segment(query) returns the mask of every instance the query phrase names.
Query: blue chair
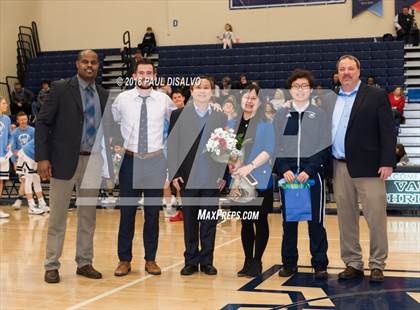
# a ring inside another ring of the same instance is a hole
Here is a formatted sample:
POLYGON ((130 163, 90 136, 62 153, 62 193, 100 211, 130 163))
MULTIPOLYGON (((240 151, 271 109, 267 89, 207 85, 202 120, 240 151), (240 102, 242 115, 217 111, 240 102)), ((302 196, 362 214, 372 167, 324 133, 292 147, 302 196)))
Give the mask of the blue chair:
POLYGON ((389 50, 388 52, 387 50, 388 59, 404 59, 404 54, 405 54, 404 50, 389 50))
POLYGON ((388 60, 387 63, 388 68, 403 68, 404 66, 404 60, 402 59, 395 59, 391 60, 388 60))
POLYGON ((353 45, 354 47, 354 51, 369 51, 370 49, 369 43, 358 43, 353 45))
POLYGON ((389 77, 396 76, 404 76, 404 68, 389 68, 386 70, 389 77))
POLYGON ((321 54, 320 54, 322 61, 331 61, 339 59, 337 57, 337 53, 335 52, 326 52, 321 54))
POLYGON ((335 44, 325 44, 323 45, 322 45, 321 49, 323 53, 337 52, 337 45, 335 44))
POLYGON ((278 63, 286 63, 290 61, 290 55, 286 54, 279 54, 275 55, 275 62, 278 63))
POLYGON ((371 58, 374 59, 387 59, 387 51, 375 51, 371 52, 371 58))
POLYGON ((384 61, 380 60, 371 60, 370 62, 371 68, 381 68, 386 67, 386 63, 384 61))
POLYGON ((322 59, 322 57, 320 53, 312 53, 310 54, 306 54, 306 61, 314 62, 317 61, 321 61, 322 59))
POLYGON ((401 86, 404 85, 404 77, 402 76, 398 77, 388 77, 388 79, 387 80, 389 85, 397 86, 401 86))
POLYGON ((387 69, 383 68, 372 68, 374 69, 370 69, 372 70, 370 71, 372 75, 376 77, 381 76, 386 76, 387 74, 387 69))
POLYGON ((291 55, 290 56, 290 61, 293 62, 304 62, 306 59, 305 54, 293 54, 291 55))

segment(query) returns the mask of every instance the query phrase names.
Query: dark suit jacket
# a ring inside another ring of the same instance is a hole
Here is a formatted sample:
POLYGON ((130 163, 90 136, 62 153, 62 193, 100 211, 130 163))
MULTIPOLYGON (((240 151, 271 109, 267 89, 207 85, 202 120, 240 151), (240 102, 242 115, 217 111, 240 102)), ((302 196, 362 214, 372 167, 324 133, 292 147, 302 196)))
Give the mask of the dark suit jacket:
MULTIPOLYGON (((54 82, 44 104, 41 109, 36 122, 35 143, 35 161, 50 160, 52 167, 52 174, 53 178, 68 180, 72 178, 77 167, 80 150, 84 118, 82 101, 78 81, 76 75, 74 77, 54 82)), ((96 84, 96 88, 100 99, 101 111, 103 115, 108 97, 108 92, 100 86, 96 84)))
MULTIPOLYGON (((382 89, 361 84, 354 103, 350 116, 345 138, 345 154, 347 166, 350 176, 354 178, 363 177, 378 177, 378 171, 380 167, 393 167, 395 163, 396 136, 393 115, 386 91, 382 89)), ((332 117, 333 107, 327 107, 332 117)))
MULTIPOLYGON (((207 142, 212 132, 217 128, 226 128, 227 118, 224 113, 220 112, 212 111, 201 134, 200 133, 201 129, 197 126, 195 109, 193 104, 189 104, 183 108, 175 110, 171 113, 168 140, 168 166, 170 179, 178 177, 182 177, 184 181, 184 186, 187 185, 189 177, 193 171, 194 162, 196 162, 200 154, 197 153, 200 141, 207 142)), ((209 188, 216 188, 217 179, 223 176, 227 164, 220 164, 208 157, 209 173, 209 188)))

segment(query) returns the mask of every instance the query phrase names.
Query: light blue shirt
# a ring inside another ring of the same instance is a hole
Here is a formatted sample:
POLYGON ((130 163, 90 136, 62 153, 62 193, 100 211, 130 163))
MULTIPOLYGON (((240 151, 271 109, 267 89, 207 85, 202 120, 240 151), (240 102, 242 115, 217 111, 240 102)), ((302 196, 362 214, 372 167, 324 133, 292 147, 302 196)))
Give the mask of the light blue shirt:
POLYGON ((345 159, 345 137, 351 113, 357 93, 359 89, 361 83, 360 80, 354 90, 348 93, 345 92, 340 88, 333 114, 332 123, 332 139, 333 143, 332 148, 332 153, 335 158, 340 159, 345 159))
POLYGON ((200 111, 196 105, 194 103, 194 106, 195 110, 199 117, 200 116, 202 119, 207 113, 207 111, 210 116, 212 109, 210 105, 208 107, 204 112, 200 111))

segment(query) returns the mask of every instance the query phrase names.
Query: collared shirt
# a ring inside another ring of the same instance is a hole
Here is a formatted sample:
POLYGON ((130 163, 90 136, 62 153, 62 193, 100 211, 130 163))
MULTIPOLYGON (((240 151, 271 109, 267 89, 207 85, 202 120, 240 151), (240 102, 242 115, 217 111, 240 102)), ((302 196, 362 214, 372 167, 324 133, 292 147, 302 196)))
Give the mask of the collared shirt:
POLYGON ((304 112, 309 106, 310 104, 309 100, 303 107, 298 107, 293 101, 293 104, 292 105, 295 110, 300 113, 304 112))
POLYGON ((332 123, 332 139, 333 143, 332 148, 332 153, 335 158, 340 159, 345 159, 345 137, 353 105, 358 91, 361 83, 360 81, 352 92, 346 93, 341 89, 340 90, 337 99, 333 114, 332 123))
MULTIPOLYGON (((96 87, 95 83, 89 84, 78 75, 77 76, 82 102, 84 114, 86 109, 86 89, 89 85, 93 90, 94 95, 93 99, 95 106, 95 128, 98 129, 101 121, 101 108, 99 96, 96 87)), ((90 152, 93 146, 88 144, 86 137, 86 131, 87 119, 85 115, 83 126, 81 144, 81 151, 86 151, 90 152)))
POLYGON ((201 118, 205 116, 208 113, 210 115, 212 110, 211 106, 209 105, 211 104, 209 104, 207 109, 204 112, 200 110, 199 109, 194 102, 194 107, 196 112, 201 118))
MULTIPOLYGON (((133 152, 138 152, 138 140, 140 121, 141 106, 143 101, 139 93, 137 87, 123 92, 118 95, 112 105, 112 112, 114 120, 120 124, 122 136, 124 140, 124 148, 133 152)), ((146 101, 147 111, 147 127, 148 153, 157 151, 164 148, 164 141, 163 136, 165 120, 170 121, 170 115, 176 107, 170 98, 164 93, 151 90, 150 94, 146 101)))

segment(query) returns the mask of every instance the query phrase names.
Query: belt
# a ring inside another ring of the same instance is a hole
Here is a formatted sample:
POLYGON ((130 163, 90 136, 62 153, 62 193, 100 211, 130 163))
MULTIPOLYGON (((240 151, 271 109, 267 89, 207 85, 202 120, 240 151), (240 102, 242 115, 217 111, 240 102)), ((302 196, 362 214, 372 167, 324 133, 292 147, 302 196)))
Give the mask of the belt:
POLYGON ((340 162, 346 162, 346 159, 344 158, 339 158, 341 159, 333 157, 334 159, 340 162))
POLYGON ((154 152, 144 153, 141 153, 143 154, 133 152, 128 150, 125 150, 125 154, 129 156, 135 157, 141 159, 146 159, 155 157, 160 155, 163 154, 163 150, 161 149, 154 152))
POLYGON ((84 156, 90 156, 91 154, 91 152, 83 151, 79 152, 79 155, 84 156))

